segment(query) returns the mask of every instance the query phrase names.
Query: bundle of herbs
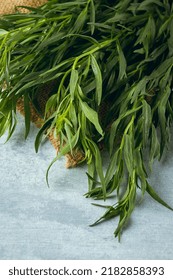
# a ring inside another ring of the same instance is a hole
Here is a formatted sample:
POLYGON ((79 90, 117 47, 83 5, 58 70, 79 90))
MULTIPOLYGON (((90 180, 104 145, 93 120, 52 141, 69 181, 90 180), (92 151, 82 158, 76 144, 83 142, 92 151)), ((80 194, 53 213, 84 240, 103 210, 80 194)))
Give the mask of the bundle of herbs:
POLYGON ((139 190, 142 198, 147 191, 158 202, 171 209, 157 194, 150 185, 147 178, 155 159, 161 159, 162 155, 170 140, 170 128, 173 116, 173 96, 172 92, 173 82, 173 1, 148 0, 140 1, 134 0, 112 1, 83 0, 75 1, 50 0, 39 8, 22 7, 29 10, 27 14, 21 13, 19 9, 14 14, 1 16, 0 21, 0 81, 1 85, 0 102, 0 136, 8 129, 8 140, 13 133, 17 122, 16 115, 16 106, 18 101, 22 99, 24 103, 26 138, 30 128, 30 104, 32 104, 42 120, 42 124, 35 141, 36 152, 45 136, 53 132, 54 137, 59 143, 59 153, 49 166, 46 177, 48 182, 48 173, 52 164, 62 156, 68 153, 74 155, 78 153, 82 154, 77 163, 86 162, 89 168, 87 173, 89 189, 86 196, 104 200, 116 193, 115 204, 110 206, 104 206, 106 211, 103 215, 94 225, 102 221, 119 216, 119 222, 114 234, 120 236, 122 229, 132 213, 138 200, 139 190), (41 108, 37 98, 41 88, 53 82, 49 90, 44 112, 41 108), (103 171, 102 156, 102 148, 109 152, 109 160, 106 172, 103 171))

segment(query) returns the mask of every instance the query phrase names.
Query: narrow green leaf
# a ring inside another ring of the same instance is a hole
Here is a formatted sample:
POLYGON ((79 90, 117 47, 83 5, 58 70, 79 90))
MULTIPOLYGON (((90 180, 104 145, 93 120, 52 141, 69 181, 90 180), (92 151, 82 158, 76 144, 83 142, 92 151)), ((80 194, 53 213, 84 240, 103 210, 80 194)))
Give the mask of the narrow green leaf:
POLYGON ((50 119, 46 121, 39 131, 36 137, 35 142, 35 151, 38 152, 39 147, 44 134, 45 134, 45 133, 47 129, 51 124, 52 120, 52 118, 50 118, 50 119))
POLYGON ((77 133, 72 137, 71 142, 72 143, 67 142, 61 149, 58 154, 53 160, 50 164, 47 170, 46 175, 46 181, 48 186, 49 186, 48 177, 50 169, 55 162, 63 156, 70 152, 76 145, 79 139, 80 129, 80 128, 79 126, 77 133))
POLYGON ((150 196, 159 203, 169 209, 173 211, 173 208, 169 206, 165 201, 164 203, 164 199, 163 201, 151 186, 147 181, 147 187, 146 189, 150 196))
POLYGON ((154 125, 152 124, 151 142, 150 147, 150 152, 149 159, 150 157, 149 163, 150 165, 150 169, 152 169, 152 167, 154 159, 158 157, 159 159, 160 157, 160 144, 158 138, 156 129, 154 125))
POLYGON ((77 117, 77 113, 74 104, 73 106, 73 102, 70 107, 69 114, 69 118, 70 118, 72 123, 73 123, 74 130, 76 131, 77 129, 78 121, 77 117))
POLYGON ((119 152, 119 150, 115 152, 111 158, 110 161, 109 165, 106 172, 105 179, 105 181, 106 187, 110 181, 115 174, 117 167, 117 159, 119 152))
POLYGON ((96 143, 87 137, 87 140, 93 155, 93 157, 95 160, 95 168, 96 170, 101 183, 102 188, 100 189, 102 189, 103 197, 104 201, 106 198, 106 188, 104 175, 103 170, 102 160, 100 151, 96 143))
POLYGON ((125 114, 124 112, 112 123, 110 131, 109 145, 110 149, 109 150, 111 155, 113 150, 115 138, 117 134, 118 127, 121 121, 125 118, 141 109, 142 105, 136 108, 132 108, 131 110, 127 110, 127 111, 125 114))
POLYGON ((72 138, 73 136, 69 125, 66 121, 64 125, 64 126, 66 133, 68 141, 70 147, 70 151, 72 154, 72 138))
POLYGON ((11 120, 9 125, 8 136, 6 140, 6 142, 10 139, 14 131, 17 124, 17 120, 16 113, 12 111, 11 114, 11 120))
POLYGON ((95 77, 96 85, 96 96, 97 104, 100 105, 102 97, 102 76, 99 65, 98 64, 94 56, 92 54, 91 57, 91 66, 95 77))
POLYGON ((29 133, 30 129, 30 115, 31 117, 30 110, 30 102, 29 98, 27 94, 24 94, 24 103, 25 119, 25 139, 26 139, 29 133))
POLYGON ((172 13, 171 16, 167 18, 168 19, 164 21, 164 22, 159 29, 158 33, 158 37, 162 35, 165 31, 167 31, 169 25, 173 18, 173 17, 172 13))
POLYGON ((89 106, 87 103, 80 100, 80 105, 81 103, 82 110, 87 119, 93 124, 98 132, 103 136, 103 134, 104 134, 100 124, 99 121, 98 117, 98 113, 95 111, 90 107, 89 106))
POLYGON ((119 22, 117 23, 121 22, 125 22, 129 17, 129 13, 115 13, 115 15, 111 18, 107 20, 107 23, 110 23, 119 22))
POLYGON ((55 94, 51 96, 46 103, 45 111, 45 115, 48 114, 50 114, 52 111, 53 109, 54 111, 57 105, 57 95, 55 94))
POLYGON ((124 157, 127 169, 128 169, 129 174, 132 174, 134 168, 133 163, 134 163, 133 156, 133 148, 132 146, 133 144, 131 135, 126 134, 124 137, 124 150, 123 148, 124 157))
POLYGON ((145 1, 141 1, 143 2, 139 5, 138 10, 141 10, 146 9, 147 10, 149 5, 153 6, 153 4, 155 4, 161 7, 163 7, 164 4, 159 0, 151 0, 153 1, 149 0, 143 0, 145 1))
POLYGON ((0 36, 4 36, 4 35, 8 34, 8 31, 4 30, 5 29, 0 29, 0 36))
POLYGON ((74 33, 69 33, 71 34, 64 35, 62 39, 66 38, 69 37, 67 38, 72 37, 76 37, 77 39, 80 38, 85 40, 89 42, 93 45, 96 45, 98 48, 100 45, 96 38, 86 35, 80 34, 76 33, 78 34, 74 33))
POLYGON ((146 146, 148 142, 149 136, 152 120, 152 114, 150 105, 144 100, 143 101, 142 113, 143 123, 143 145, 146 146))
POLYGON ((88 174, 87 172, 88 180, 88 191, 90 192, 94 187, 96 183, 95 179, 95 175, 96 171, 94 161, 91 161, 90 165, 89 163, 88 166, 88 174))
POLYGON ((143 159, 141 151, 139 148, 137 148, 134 153, 135 163, 135 170, 140 179, 141 185, 142 195, 144 195, 146 190, 146 179, 147 175, 146 171, 144 167, 143 159))
POLYGON ((162 94, 161 99, 158 105, 158 110, 159 124, 161 132, 161 149, 160 154, 162 155, 164 149, 167 142, 166 124, 167 123, 166 118, 166 106, 168 101, 169 95, 170 97, 171 90, 169 86, 167 86, 164 91, 164 94, 162 94))
POLYGON ((86 9, 85 7, 78 16, 75 23, 74 24, 72 30, 73 31, 69 33, 80 33, 80 31, 81 31, 83 27, 87 17, 87 13, 88 9, 86 5, 86 9))
POLYGON ((120 213, 120 209, 117 207, 102 205, 94 203, 91 204, 98 207, 106 208, 107 210, 105 212, 97 221, 90 225, 91 227, 96 225, 105 220, 108 220, 118 216, 120 213))
POLYGON ((95 27, 95 16, 96 12, 95 14, 95 8, 94 1, 92 0, 90 2, 90 22, 91 26, 90 24, 91 28, 91 35, 95 34, 94 33, 95 27))
POLYGON ((119 73, 118 80, 121 80, 127 76, 126 72, 127 64, 126 59, 124 55, 123 51, 119 42, 118 40, 117 42, 117 47, 119 62, 119 73))
POLYGON ((169 68, 173 66, 173 57, 169 57, 171 58, 168 58, 165 60, 160 64, 159 64, 158 68, 153 71, 150 76, 147 77, 149 81, 150 80, 153 80, 161 77, 166 73, 169 68))
POLYGON ((74 69, 72 69, 70 79, 70 92, 72 100, 74 100, 74 96, 78 80, 78 71, 74 69))

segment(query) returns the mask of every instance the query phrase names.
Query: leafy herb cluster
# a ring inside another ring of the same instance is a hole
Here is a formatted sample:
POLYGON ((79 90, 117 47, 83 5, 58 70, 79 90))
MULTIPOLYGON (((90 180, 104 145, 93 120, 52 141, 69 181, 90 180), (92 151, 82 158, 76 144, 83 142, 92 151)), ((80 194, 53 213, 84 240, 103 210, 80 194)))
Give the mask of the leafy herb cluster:
POLYGON ((173 9, 172 1, 149 0, 139 1, 135 0, 111 1, 84 0, 76 1, 49 0, 46 4, 38 8, 28 8, 29 14, 16 13, 11 15, 6 15, 0 18, 0 83, 1 87, 0 100, 0 136, 8 129, 8 138, 10 138, 16 126, 16 103, 22 97, 24 98, 26 133, 27 138, 30 126, 30 112, 29 105, 31 101, 41 116, 40 108, 35 100, 41 86, 51 81, 56 81, 56 85, 50 94, 43 117, 43 125, 36 138, 35 147, 37 152, 44 135, 53 130, 55 135, 61 142, 60 151, 49 167, 59 158, 69 152, 73 153, 77 150, 82 151, 88 166, 88 174, 89 189, 86 196, 104 200, 116 191, 117 201, 113 206, 106 206, 106 212, 96 223, 118 216, 119 224, 115 231, 115 236, 120 236, 123 226, 128 220, 136 204, 137 198, 137 189, 141 190, 142 197, 147 192, 156 200, 165 206, 171 209, 156 193, 147 180, 149 170, 156 158, 160 159, 170 139, 170 127, 173 116, 173 9), (109 153, 109 163, 106 173, 103 172, 101 150, 102 144, 109 153), (147 161, 143 160, 148 154, 147 161))

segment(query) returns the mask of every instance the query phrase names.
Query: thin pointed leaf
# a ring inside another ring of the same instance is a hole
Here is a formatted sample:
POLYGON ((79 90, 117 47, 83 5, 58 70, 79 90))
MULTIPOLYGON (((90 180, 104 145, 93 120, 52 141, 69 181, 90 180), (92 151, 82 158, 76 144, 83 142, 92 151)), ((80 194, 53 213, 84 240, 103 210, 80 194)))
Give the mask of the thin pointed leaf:
POLYGON ((72 100, 74 100, 74 96, 77 85, 78 79, 78 71, 74 69, 72 69, 70 79, 70 92, 72 100))
POLYGON ((150 185, 147 181, 147 187, 146 189, 150 196, 159 203, 165 207, 173 211, 173 208, 169 206, 165 201, 164 203, 164 199, 163 201, 160 197, 150 185))
POLYGON ((24 103, 25 119, 25 139, 26 139, 29 133, 30 129, 30 115, 31 117, 30 110, 30 105, 29 98, 27 94, 25 94, 24 97, 24 103))
POLYGON ((95 127, 98 132, 103 136, 103 131, 99 122, 98 115, 96 111, 94 111, 91 107, 90 108, 86 102, 80 101, 80 102, 82 109, 82 110, 86 117, 95 127))
POLYGON ((70 152, 72 148, 73 149, 75 147, 79 139, 80 128, 79 126, 77 133, 73 136, 71 140, 71 144, 70 144, 67 142, 63 148, 62 146, 62 148, 59 152, 58 154, 53 160, 50 164, 47 170, 46 175, 46 181, 48 186, 49 186, 49 182, 48 177, 50 169, 55 162, 63 156, 70 152))
POLYGON ((96 85, 96 96, 97 104, 100 105, 102 97, 102 76, 99 65, 98 64, 94 56, 92 54, 91 57, 91 66, 95 77, 96 85))

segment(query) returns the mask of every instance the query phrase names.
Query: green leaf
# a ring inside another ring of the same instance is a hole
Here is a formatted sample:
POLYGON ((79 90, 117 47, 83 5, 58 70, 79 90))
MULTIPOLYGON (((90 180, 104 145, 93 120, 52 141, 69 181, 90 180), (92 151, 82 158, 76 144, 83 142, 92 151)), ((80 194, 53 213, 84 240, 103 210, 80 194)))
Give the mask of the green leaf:
POLYGON ((55 94, 51 96, 46 103, 45 111, 45 115, 48 114, 50 114, 52 111, 53 109, 54 111, 57 105, 57 95, 55 94))
POLYGON ((100 105, 102 97, 102 76, 99 65, 98 64, 94 56, 92 54, 91 57, 91 66, 95 77, 96 87, 96 96, 97 104, 100 105))
POLYGON ((162 156, 162 154, 164 149, 168 139, 167 140, 166 125, 167 121, 166 120, 166 109, 168 101, 169 95, 170 97, 171 90, 169 86, 167 86, 164 91, 164 94, 162 95, 160 100, 158 104, 158 112, 159 124, 161 131, 161 150, 160 152, 162 156))
POLYGON ((105 179, 105 185, 107 186, 109 182, 110 182, 112 178, 115 174, 117 167, 117 159, 120 151, 118 150, 117 150, 110 159, 110 162, 106 172, 105 179))
POLYGON ((62 39, 67 38, 74 37, 74 38, 76 37, 77 39, 80 38, 85 40, 89 42, 93 45, 96 45, 98 48, 100 45, 96 38, 90 36, 77 33, 78 34, 74 33, 69 33, 71 34, 64 35, 62 39))
POLYGON ((133 143, 132 136, 127 134, 124 137, 124 150, 123 148, 124 157, 127 169, 128 169, 129 174, 132 174, 134 168, 133 151, 133 143))
POLYGON ((52 118, 51 118, 47 120, 41 128, 38 133, 35 140, 35 151, 38 152, 39 147, 42 140, 43 136, 48 128, 51 124, 52 120, 52 118))
POLYGON ((88 166, 88 174, 87 172, 88 180, 88 190, 89 192, 94 188, 96 180, 95 182, 95 175, 96 171, 94 161, 91 161, 90 165, 89 163, 88 166))
POLYGON ((87 16, 88 9, 86 5, 86 9, 85 7, 78 16, 74 24, 71 32, 69 33, 80 33, 80 32, 82 29, 85 23, 87 16))
POLYGON ((95 27, 95 13, 96 15, 94 1, 92 0, 90 2, 90 21, 91 31, 91 35, 95 34, 94 33, 95 27))
POLYGON ((171 58, 168 58, 165 60, 160 64, 159 65, 151 74, 151 75, 147 77, 149 81, 150 80, 153 80, 161 77, 167 72, 169 68, 173 66, 173 57, 169 57, 171 58))
POLYGON ((74 105, 73 106, 73 102, 70 107, 69 113, 69 117, 71 121, 73 124, 74 130, 76 131, 77 130, 78 122, 76 109, 74 105))
POLYGON ((3 36, 9 33, 9 32, 3 29, 0 29, 0 36, 3 36))
POLYGON ((96 170, 101 182, 103 194, 103 198, 105 201, 106 197, 106 188, 104 175, 103 171, 102 160, 99 148, 98 147, 95 143, 95 142, 87 138, 89 142, 95 158, 95 166, 96 170))
POLYGON ((30 110, 30 102, 29 98, 27 94, 24 94, 24 103, 25 119, 25 139, 26 139, 29 133, 30 129, 30 121, 31 123, 30 118, 31 117, 30 110))
POLYGON ((143 123, 143 143, 144 147, 146 146, 148 142, 149 136, 152 120, 152 113, 150 105, 144 100, 143 101, 142 113, 143 123))
POLYGON ((86 95, 90 92, 94 90, 96 86, 95 81, 95 80, 91 82, 87 82, 89 83, 83 88, 83 91, 85 94, 86 95))
POLYGON ((109 151, 111 155, 112 153, 114 148, 114 144, 115 138, 117 134, 117 130, 121 120, 121 118, 119 118, 113 122, 111 126, 110 132, 109 143, 109 151))
POLYGON ((162 200, 152 187, 151 187, 149 183, 147 181, 147 187, 146 189, 150 196, 159 203, 169 209, 173 211, 173 208, 169 206, 166 202, 163 201, 165 200, 162 200))
POLYGON ((167 31, 168 28, 171 21, 172 21, 173 17, 173 16, 172 14, 169 18, 168 16, 168 19, 166 19, 159 29, 158 33, 158 37, 162 35, 163 35, 164 32, 167 31))
POLYGON ((126 72, 127 64, 126 59, 124 55, 123 51, 120 44, 118 40, 117 41, 117 49, 118 53, 119 65, 119 73, 118 80, 121 80, 127 76, 126 72))
POLYGON ((147 58, 148 56, 149 50, 151 45, 153 42, 155 38, 156 30, 155 22, 152 16, 150 16, 147 23, 145 27, 140 30, 138 39, 135 44, 136 45, 143 43, 141 44, 143 44, 146 55, 147 58))
POLYGON ((71 99, 74 100, 74 96, 78 80, 78 71, 74 69, 72 69, 70 79, 70 89, 71 99))
POLYGON ((109 144, 109 149, 111 155, 114 147, 114 145, 115 137, 117 136, 118 126, 119 126, 121 121, 127 117, 141 109, 142 105, 136 108, 133 108, 124 113, 124 112, 112 123, 110 131, 109 144))
POLYGON ((70 152, 76 145, 79 139, 80 129, 80 127, 79 127, 77 132, 72 138, 70 143, 68 142, 62 147, 58 154, 53 160, 50 164, 47 170, 46 175, 46 181, 48 186, 49 186, 48 177, 50 169, 54 163, 58 160, 63 156, 70 152))
POLYGON ((146 9, 147 10, 149 5, 153 6, 155 4, 161 7, 163 7, 164 4, 160 2, 162 1, 158 0, 144 0, 146 1, 141 1, 143 2, 139 5, 138 10, 145 10, 146 9))
POLYGON ((119 22, 117 23, 121 22, 125 22, 127 19, 128 21, 129 15, 130 17, 129 13, 115 13, 115 15, 111 18, 106 21, 109 23, 119 22))
POLYGON ((172 14, 172 19, 170 23, 170 36, 168 40, 169 53, 169 57, 173 56, 173 16, 172 14))
POLYGON ((149 158, 150 158, 149 162, 150 166, 150 169, 152 169, 152 167, 154 159, 158 157, 159 159, 160 157, 160 144, 158 138, 156 129, 154 125, 152 123, 151 129, 152 127, 151 140, 150 149, 150 153, 149 158))
POLYGON ((144 167, 144 162, 140 148, 136 148, 134 153, 135 161, 135 170, 137 174, 139 177, 141 184, 142 196, 145 194, 147 181, 146 180, 147 175, 146 171, 144 167))
POLYGON ((67 137, 70 148, 70 152, 72 153, 72 141, 73 135, 71 131, 70 125, 65 121, 64 127, 66 132, 67 137))
POLYGON ((96 203, 92 203, 92 205, 108 209, 105 212, 97 221, 90 225, 91 227, 96 225, 105 220, 108 220, 118 216, 120 213, 120 209, 117 207, 110 206, 97 204, 96 203))
POLYGON ((104 134, 99 122, 98 115, 99 114, 90 107, 89 106, 87 103, 80 100, 80 105, 81 103, 82 110, 87 119, 94 125, 96 129, 99 133, 100 134, 103 136, 104 134))

